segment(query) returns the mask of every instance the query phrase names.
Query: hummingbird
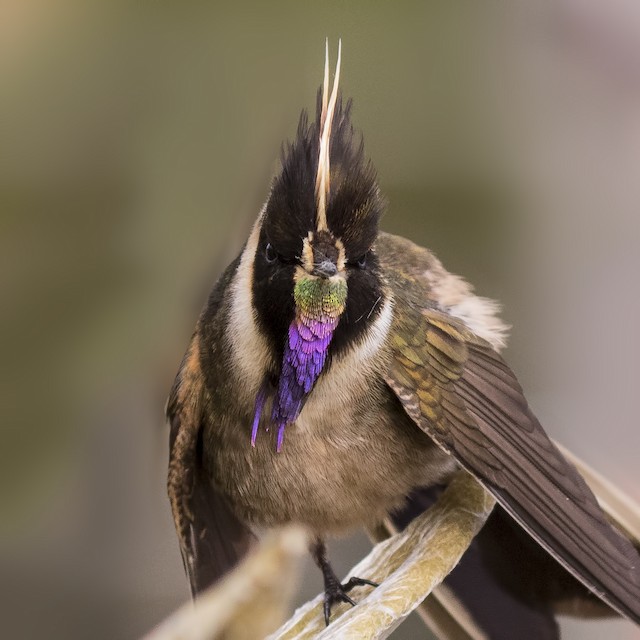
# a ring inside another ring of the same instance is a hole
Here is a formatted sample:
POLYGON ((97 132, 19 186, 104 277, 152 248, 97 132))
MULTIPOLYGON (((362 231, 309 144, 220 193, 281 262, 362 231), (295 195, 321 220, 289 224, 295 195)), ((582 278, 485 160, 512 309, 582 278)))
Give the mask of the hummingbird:
POLYGON ((500 354, 508 334, 495 302, 477 295, 465 280, 448 272, 432 252, 404 238, 379 231, 379 221, 387 206, 361 138, 351 123, 352 105, 339 91, 341 43, 331 88, 327 45, 323 85, 318 92, 315 119, 302 112, 295 139, 282 148, 281 168, 243 248, 215 284, 199 318, 168 399, 167 416, 171 426, 168 492, 184 564, 194 596, 231 570, 255 544, 257 531, 290 523, 303 524, 311 533, 310 551, 325 580, 324 614, 328 625, 335 602, 355 603, 348 593, 354 586, 374 583, 359 575, 342 584, 329 563, 326 539, 391 518, 400 526, 432 503, 441 487, 461 468, 473 475, 498 501, 493 515, 451 578, 450 587, 463 603, 487 597, 496 584, 506 608, 497 616, 527 628, 505 632, 484 627, 485 637, 558 638, 554 614, 567 609, 590 616, 616 612, 640 624, 640 556, 629 539, 610 523, 580 473, 550 440, 528 405, 519 382, 500 354), (541 619, 533 624, 521 610, 533 611, 541 619))

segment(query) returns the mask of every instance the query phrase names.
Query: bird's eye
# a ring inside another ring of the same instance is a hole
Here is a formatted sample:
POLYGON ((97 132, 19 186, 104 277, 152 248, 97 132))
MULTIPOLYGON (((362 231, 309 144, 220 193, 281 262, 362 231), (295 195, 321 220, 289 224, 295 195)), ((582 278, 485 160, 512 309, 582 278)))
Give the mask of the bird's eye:
POLYGON ((267 263, 271 264, 275 262, 278 258, 278 254, 270 243, 267 243, 265 250, 265 258, 267 263))
POLYGON ((357 258, 356 264, 360 269, 364 269, 366 266, 367 259, 367 255, 365 252, 358 260, 357 258))

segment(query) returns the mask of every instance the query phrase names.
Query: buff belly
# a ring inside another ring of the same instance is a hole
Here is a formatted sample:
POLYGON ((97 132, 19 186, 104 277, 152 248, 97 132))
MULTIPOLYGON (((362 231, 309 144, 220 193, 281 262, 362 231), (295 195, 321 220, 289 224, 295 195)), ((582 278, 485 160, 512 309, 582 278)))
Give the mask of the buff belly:
POLYGON ((319 534, 342 532, 378 520, 391 510, 400 506, 411 489, 440 481, 454 470, 455 462, 443 452, 402 413, 395 414, 386 407, 377 407, 338 421, 307 421, 304 410, 296 423, 288 426, 281 451, 276 453, 276 429, 260 430, 255 447, 251 446, 249 433, 246 427, 235 432, 246 436, 233 439, 233 445, 226 437, 224 449, 214 446, 215 455, 211 465, 214 485, 224 494, 240 520, 259 526, 275 526, 293 522, 306 525, 319 534))

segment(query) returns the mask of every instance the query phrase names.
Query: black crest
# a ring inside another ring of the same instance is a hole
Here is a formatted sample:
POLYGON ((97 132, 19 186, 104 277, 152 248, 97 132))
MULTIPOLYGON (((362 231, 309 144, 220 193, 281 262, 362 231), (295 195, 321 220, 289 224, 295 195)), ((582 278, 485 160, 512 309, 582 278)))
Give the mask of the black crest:
MULTIPOLYGON (((330 143, 330 194, 327 204, 327 224, 333 235, 344 243, 348 259, 356 259, 369 249, 377 237, 378 221, 385 205, 377 185, 375 169, 365 157, 362 136, 355 133, 351 121, 352 100, 344 101, 339 94, 332 123, 330 143)), ((302 239, 316 229, 316 179, 318 167, 322 91, 318 91, 316 120, 310 123, 306 111, 302 112, 295 141, 283 148, 281 173, 275 178, 267 206, 264 227, 268 241, 272 243, 280 254, 288 258, 299 256, 302 248, 302 239)))

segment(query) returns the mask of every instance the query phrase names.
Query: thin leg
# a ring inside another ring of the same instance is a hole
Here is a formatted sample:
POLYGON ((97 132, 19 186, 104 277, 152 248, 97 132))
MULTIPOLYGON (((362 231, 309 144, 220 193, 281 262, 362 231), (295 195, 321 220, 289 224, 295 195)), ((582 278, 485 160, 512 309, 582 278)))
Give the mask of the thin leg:
POLYGON ((327 558, 327 550, 324 541, 320 538, 316 538, 310 546, 310 551, 314 560, 323 573, 325 591, 324 606, 324 616, 326 625, 329 624, 332 606, 338 602, 345 602, 355 607, 356 602, 347 595, 347 592, 356 586, 367 585, 378 587, 377 583, 364 579, 352 577, 345 583, 341 584, 339 579, 333 570, 327 558))

